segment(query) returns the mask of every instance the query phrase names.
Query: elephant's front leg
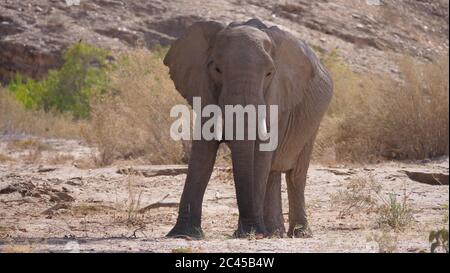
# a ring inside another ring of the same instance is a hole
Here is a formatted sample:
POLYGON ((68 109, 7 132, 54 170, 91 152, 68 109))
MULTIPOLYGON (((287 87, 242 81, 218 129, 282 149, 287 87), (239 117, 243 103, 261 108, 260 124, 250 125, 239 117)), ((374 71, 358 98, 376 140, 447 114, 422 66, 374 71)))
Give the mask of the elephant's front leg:
POLYGON ((238 229, 234 233, 234 237, 245 237, 251 234, 262 237, 268 234, 264 224, 264 200, 267 182, 270 171, 272 156, 272 152, 263 152, 259 151, 259 146, 258 141, 238 141, 230 145, 232 153, 233 169, 239 213, 238 229))
POLYGON ((173 229, 168 233, 167 237, 184 237, 203 238, 203 233, 201 227, 202 202, 206 187, 208 183, 214 166, 217 150, 219 145, 219 141, 213 141, 197 140, 192 143, 191 153, 186 180, 179 207, 179 213, 177 222, 173 229))

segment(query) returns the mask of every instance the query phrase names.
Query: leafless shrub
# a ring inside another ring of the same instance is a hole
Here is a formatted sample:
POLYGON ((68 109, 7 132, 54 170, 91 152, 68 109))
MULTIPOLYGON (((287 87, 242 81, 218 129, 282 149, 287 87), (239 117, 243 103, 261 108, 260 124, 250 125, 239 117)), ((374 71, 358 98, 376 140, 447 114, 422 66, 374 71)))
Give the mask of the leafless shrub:
POLYGON ((83 136, 88 142, 97 146, 99 151, 98 165, 109 165, 114 159, 121 158, 129 159, 139 157, 145 157, 151 164, 181 163, 183 155, 182 143, 171 140, 170 133, 170 126, 172 121, 169 115, 171 107, 176 104, 186 103, 176 91, 160 58, 145 50, 141 50, 124 54, 116 68, 110 75, 110 90, 108 95, 93 103, 90 123, 83 132, 83 136))

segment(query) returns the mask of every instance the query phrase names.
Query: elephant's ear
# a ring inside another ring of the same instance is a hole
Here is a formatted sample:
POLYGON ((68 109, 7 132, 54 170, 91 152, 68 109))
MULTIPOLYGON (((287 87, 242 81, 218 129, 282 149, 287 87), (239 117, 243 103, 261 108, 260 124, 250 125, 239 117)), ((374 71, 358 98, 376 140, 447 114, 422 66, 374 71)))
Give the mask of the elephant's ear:
POLYGON ((169 67, 169 72, 171 77, 175 84, 176 88, 185 99, 192 105, 192 97, 199 96, 204 100, 209 100, 211 95, 209 91, 210 85, 207 68, 208 52, 210 45, 215 36, 224 26, 218 22, 208 21, 196 23, 189 27, 183 36, 173 43, 164 60, 164 64, 169 67))
POLYGON ((273 42, 273 58, 275 66, 275 75, 270 86, 269 92, 277 94, 278 98, 277 100, 281 111, 286 111, 294 107, 301 102, 308 90, 315 75, 315 64, 311 55, 312 53, 303 42, 296 38, 291 34, 276 27, 272 27, 265 30, 273 42))

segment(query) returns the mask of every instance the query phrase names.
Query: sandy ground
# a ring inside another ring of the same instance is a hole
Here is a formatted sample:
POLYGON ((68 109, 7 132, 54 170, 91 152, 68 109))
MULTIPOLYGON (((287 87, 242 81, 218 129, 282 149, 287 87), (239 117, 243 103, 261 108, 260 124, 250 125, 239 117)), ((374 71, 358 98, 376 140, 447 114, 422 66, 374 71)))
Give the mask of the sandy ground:
MULTIPOLYGON (((106 168, 90 168, 80 162, 92 156, 93 150, 76 141, 58 140, 40 140, 38 147, 27 147, 22 143, 3 137, 0 142, 0 252, 48 252, 71 251, 94 252, 308 252, 377 252, 381 251, 410 252, 429 252, 428 231, 448 226, 444 219, 448 213, 449 187, 428 185, 410 180, 405 174, 404 170, 416 170, 448 174, 448 158, 432 161, 416 163, 387 162, 374 165, 355 166, 311 164, 306 193, 308 211, 313 237, 305 239, 281 238, 251 239, 233 239, 231 235, 237 223, 238 214, 233 183, 230 171, 222 168, 216 169, 207 189, 203 207, 203 229, 207 238, 203 240, 168 239, 164 237, 176 220, 177 208, 169 205, 179 201, 186 174, 159 175, 151 177, 133 174, 118 174, 117 170, 130 166, 137 168, 133 162, 119 163, 106 168), (379 225, 380 212, 378 208, 389 193, 395 194, 401 202, 405 196, 414 218, 401 231, 379 225), (352 209, 338 200, 351 191, 348 186, 357 179, 380 184, 381 192, 373 197, 377 205, 371 208, 365 206, 352 209), (150 209, 142 213, 138 210, 159 201, 168 206, 150 209)), ((283 203, 286 228, 288 224, 288 202, 286 188, 283 182, 283 203)), ((152 170, 156 166, 139 166, 139 169, 152 170)), ((173 169, 172 165, 158 168, 173 169)))

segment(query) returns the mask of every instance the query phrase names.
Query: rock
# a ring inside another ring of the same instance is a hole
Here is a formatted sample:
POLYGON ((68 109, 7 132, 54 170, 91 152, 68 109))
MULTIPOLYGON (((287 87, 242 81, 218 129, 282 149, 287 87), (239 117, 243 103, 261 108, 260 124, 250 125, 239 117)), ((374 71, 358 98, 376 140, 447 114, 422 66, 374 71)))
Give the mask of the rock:
POLYGON ((415 171, 404 171, 407 176, 412 180, 418 182, 427 184, 432 185, 449 185, 449 174, 447 173, 434 173, 415 171))
POLYGON ((18 191, 18 189, 17 188, 10 185, 0 190, 0 194, 10 194, 18 191))

